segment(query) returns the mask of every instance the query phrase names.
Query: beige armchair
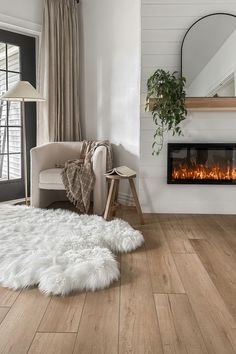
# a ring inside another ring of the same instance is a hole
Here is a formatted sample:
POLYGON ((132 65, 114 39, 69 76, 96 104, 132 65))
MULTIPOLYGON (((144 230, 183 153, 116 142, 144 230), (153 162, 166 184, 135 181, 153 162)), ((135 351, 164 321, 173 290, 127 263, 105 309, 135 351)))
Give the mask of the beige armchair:
MULTIPOLYGON (((61 200, 66 200, 65 188, 62 182, 61 175, 62 168, 55 168, 56 164, 63 164, 68 160, 78 159, 80 155, 82 146, 82 142, 55 142, 36 147, 31 150, 31 206, 42 208, 46 207, 53 202, 61 200)), ((96 149, 92 158, 93 168, 96 179, 92 197, 93 201, 93 210, 94 214, 102 215, 104 211, 106 202, 107 190, 106 180, 104 174, 106 171, 106 148, 102 146, 96 149)))

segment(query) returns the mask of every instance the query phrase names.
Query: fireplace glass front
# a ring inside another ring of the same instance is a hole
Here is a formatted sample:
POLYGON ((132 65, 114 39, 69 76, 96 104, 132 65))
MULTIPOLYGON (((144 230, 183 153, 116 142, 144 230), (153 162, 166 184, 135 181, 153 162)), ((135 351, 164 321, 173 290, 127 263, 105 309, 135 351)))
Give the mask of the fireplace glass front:
POLYGON ((196 144, 192 143, 186 144, 170 143, 168 146, 168 173, 167 182, 170 184, 236 184, 236 144, 231 144, 221 143, 215 144, 211 143, 207 144, 196 144))

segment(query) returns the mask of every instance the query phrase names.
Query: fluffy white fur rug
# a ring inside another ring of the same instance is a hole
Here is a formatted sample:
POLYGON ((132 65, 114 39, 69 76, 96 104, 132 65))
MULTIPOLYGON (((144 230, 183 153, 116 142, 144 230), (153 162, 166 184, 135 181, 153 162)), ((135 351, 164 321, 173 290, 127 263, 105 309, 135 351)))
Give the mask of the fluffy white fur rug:
POLYGON ((127 223, 118 219, 108 222, 101 217, 95 216, 81 215, 63 210, 45 210, 28 207, 0 205, 0 285, 10 288, 17 289, 37 285, 41 291, 47 294, 64 295, 74 290, 94 290, 107 287, 115 280, 119 278, 119 270, 117 262, 112 252, 128 252, 140 247, 144 240, 141 233, 135 230, 127 223))

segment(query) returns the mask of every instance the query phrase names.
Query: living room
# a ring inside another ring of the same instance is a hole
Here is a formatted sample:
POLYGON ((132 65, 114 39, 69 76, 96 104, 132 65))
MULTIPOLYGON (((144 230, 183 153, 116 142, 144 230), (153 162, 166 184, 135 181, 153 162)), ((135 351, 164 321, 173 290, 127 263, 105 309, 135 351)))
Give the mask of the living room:
POLYGON ((236 164, 235 77, 236 5, 235 1, 157 0, 99 0, 0 0, 0 227, 2 231, 0 238, 0 353, 24 354, 29 353, 120 353, 236 353, 236 209, 235 198, 236 164))

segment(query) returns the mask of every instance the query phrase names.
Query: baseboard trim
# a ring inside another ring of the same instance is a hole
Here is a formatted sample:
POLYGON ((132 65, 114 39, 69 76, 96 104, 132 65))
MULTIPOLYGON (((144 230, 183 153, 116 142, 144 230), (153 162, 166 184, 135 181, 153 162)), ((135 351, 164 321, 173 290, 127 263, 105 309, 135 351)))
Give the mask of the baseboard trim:
POLYGON ((19 203, 22 203, 26 200, 23 198, 19 198, 21 199, 12 200, 1 202, 0 203, 1 204, 15 205, 19 203))

